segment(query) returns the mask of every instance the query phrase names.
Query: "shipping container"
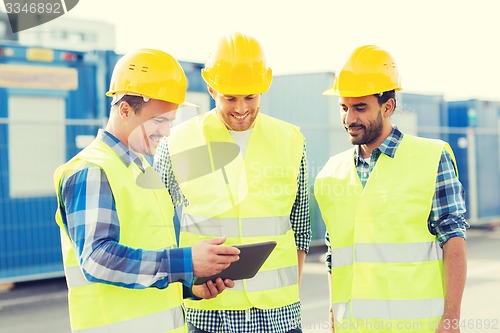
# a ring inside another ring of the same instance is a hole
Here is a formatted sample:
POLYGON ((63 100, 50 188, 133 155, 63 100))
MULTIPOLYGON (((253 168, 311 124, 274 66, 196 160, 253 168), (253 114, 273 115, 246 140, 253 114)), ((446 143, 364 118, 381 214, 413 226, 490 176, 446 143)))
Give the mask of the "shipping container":
POLYGON ((392 122, 403 132, 423 137, 439 139, 443 139, 443 131, 442 127, 446 122, 444 115, 446 111, 446 102, 442 95, 428 95, 404 92, 399 92, 397 95, 397 105, 396 110, 391 118, 392 122))
POLYGON ((5 281, 11 282, 61 276, 63 272, 61 255, 59 229, 54 220, 56 205, 52 176, 55 169, 82 148, 86 142, 85 138, 93 136, 103 121, 104 97, 95 90, 104 87, 103 76, 100 80, 98 74, 105 71, 104 64, 97 55, 73 51, 26 47, 1 43, 0 48, 0 243, 0 282, 5 281))
POLYGON ((500 102, 471 99, 459 101, 451 101, 447 103, 447 118, 446 139, 450 144, 455 154, 458 166, 459 177, 465 189, 467 210, 466 217, 471 225, 492 225, 500 220, 500 157, 499 153, 500 145, 500 102))
POLYGON ((341 124, 339 111, 338 98, 334 96, 325 96, 321 94, 333 83, 333 73, 321 73, 299 74, 275 76, 268 92, 263 96, 261 112, 286 121, 299 126, 307 141, 307 148, 309 175, 309 180, 313 181, 318 173, 330 156, 352 147, 341 124))
POLYGON ((322 242, 326 230, 316 201, 313 194, 313 188, 315 177, 331 156, 352 147, 344 130, 341 123, 338 102, 338 98, 334 96, 325 96, 321 94, 333 84, 333 73, 327 72, 296 74, 274 76, 272 84, 268 92, 263 95, 261 107, 261 112, 289 122, 299 127, 306 138, 307 148, 307 158, 309 177, 309 191, 311 222, 314 241, 322 242))

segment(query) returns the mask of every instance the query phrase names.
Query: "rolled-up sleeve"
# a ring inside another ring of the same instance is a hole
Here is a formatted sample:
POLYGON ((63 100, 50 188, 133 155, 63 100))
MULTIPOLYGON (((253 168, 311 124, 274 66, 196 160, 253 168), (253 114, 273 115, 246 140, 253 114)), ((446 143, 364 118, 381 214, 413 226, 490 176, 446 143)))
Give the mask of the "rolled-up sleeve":
POLYGON ((441 247, 451 238, 456 237, 461 237, 466 239, 466 230, 469 226, 464 216, 466 209, 464 197, 464 189, 457 176, 456 170, 452 159, 449 153, 445 150, 443 150, 438 168, 435 192, 433 199, 432 206, 428 221, 428 225, 429 231, 437 237, 441 247))

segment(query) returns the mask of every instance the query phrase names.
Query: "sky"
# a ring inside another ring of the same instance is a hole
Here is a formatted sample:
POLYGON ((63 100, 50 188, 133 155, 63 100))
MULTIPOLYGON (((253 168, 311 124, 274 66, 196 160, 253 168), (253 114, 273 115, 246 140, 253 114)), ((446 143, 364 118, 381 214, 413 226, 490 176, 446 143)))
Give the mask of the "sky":
POLYGON ((170 53, 179 60, 204 62, 220 36, 229 32, 238 31, 256 37, 264 48, 269 66, 275 75, 315 72, 332 72, 339 70, 350 54, 357 47, 366 44, 375 44, 389 51, 395 59, 400 71, 404 92, 442 95, 448 100, 476 98, 500 102, 500 2, 495 0, 321 0, 153 0, 81 0, 65 17, 105 21, 116 25, 116 50, 122 53, 134 48, 143 47, 159 48, 170 53))

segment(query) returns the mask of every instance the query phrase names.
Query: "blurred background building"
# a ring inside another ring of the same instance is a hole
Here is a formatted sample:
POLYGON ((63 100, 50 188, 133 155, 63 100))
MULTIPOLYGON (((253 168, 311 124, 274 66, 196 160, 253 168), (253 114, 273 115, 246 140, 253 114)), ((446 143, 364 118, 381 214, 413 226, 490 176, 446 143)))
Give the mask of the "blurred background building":
POLYGON ((31 46, 36 46, 48 48, 59 48, 64 49, 69 48, 73 50, 85 51, 96 50, 114 50, 116 45, 116 33, 114 25, 106 22, 84 20, 72 18, 60 17, 44 24, 16 33, 12 33, 7 14, 0 12, 0 41, 17 41, 20 45, 31 46))

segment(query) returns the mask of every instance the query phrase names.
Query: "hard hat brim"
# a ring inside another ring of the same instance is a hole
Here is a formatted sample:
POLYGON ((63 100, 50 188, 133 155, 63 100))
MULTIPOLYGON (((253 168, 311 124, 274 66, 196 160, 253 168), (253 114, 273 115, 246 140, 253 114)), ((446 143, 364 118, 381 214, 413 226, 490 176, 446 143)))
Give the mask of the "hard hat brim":
MULTIPOLYGON (((141 96, 143 95, 135 94, 130 92, 122 91, 124 92, 114 91, 108 91, 106 94, 106 96, 111 97, 115 96, 117 94, 127 95, 136 96, 141 96)), ((182 103, 180 103, 172 101, 165 101, 167 102, 177 104, 181 106, 186 106, 198 108, 200 107, 199 105, 185 101, 182 103)), ((148 97, 148 98, 157 99, 157 98, 152 97, 148 97)), ((158 99, 161 100, 163 99, 158 99)))

